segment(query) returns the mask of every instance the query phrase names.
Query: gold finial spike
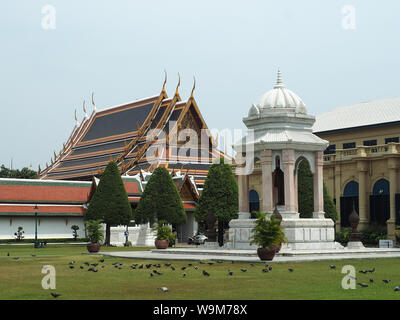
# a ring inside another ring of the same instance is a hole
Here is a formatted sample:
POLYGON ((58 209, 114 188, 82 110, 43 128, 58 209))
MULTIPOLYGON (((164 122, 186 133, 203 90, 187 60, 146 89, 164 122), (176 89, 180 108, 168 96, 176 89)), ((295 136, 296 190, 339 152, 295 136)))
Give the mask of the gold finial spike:
POLYGON ((193 75, 194 82, 190 97, 191 98, 193 99, 193 93, 195 89, 196 85, 196 80, 194 76, 193 75))
POLYGON ((40 175, 41 171, 40 164, 38 166, 38 175, 40 175))
POLYGON ((75 118, 76 123, 78 121, 77 117, 77 113, 75 108, 75 116, 74 114, 75 118))
POLYGON ((46 170, 48 167, 48 162, 46 162, 46 170))
POLYGON ((63 143, 63 151, 65 151, 66 147, 65 143, 63 143))
POLYGON ((54 153, 54 162, 56 160, 57 156, 55 150, 54 153))
POLYGON ((94 111, 96 111, 96 105, 94 101, 94 92, 92 92, 92 103, 94 111))
POLYGON ((174 94, 178 95, 179 93, 178 89, 180 85, 181 81, 179 71, 178 74, 178 83, 176 89, 176 93, 174 94))
POLYGON ((87 112, 85 104, 85 100, 83 100, 83 110, 85 114, 85 116, 87 112))
POLYGON ((53 163, 53 159, 51 159, 51 166, 53 166, 54 162, 53 163))
POLYGON ((165 87, 167 80, 167 73, 165 69, 164 68, 165 77, 162 89, 162 91, 165 91, 165 87))

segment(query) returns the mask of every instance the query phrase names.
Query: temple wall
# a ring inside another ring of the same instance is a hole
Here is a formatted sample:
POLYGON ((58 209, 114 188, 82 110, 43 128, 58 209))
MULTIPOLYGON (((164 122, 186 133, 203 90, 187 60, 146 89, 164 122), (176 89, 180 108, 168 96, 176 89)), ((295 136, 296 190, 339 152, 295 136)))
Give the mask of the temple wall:
MULTIPOLYGON (((38 217, 38 239, 65 238, 73 238, 71 226, 74 225, 79 225, 78 238, 82 238, 85 237, 83 217, 38 217)), ((19 226, 23 227, 24 235, 23 233, 25 239, 35 239, 35 217, 0 217, 0 239, 15 239, 14 233, 16 232, 19 226)))

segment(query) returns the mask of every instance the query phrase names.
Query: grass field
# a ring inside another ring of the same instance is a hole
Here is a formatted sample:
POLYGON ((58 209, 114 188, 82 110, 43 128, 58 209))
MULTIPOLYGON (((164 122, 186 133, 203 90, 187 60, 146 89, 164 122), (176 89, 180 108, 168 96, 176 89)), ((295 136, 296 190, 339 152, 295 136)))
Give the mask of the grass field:
MULTIPOLYGON (((56 292, 62 295, 58 299, 187 299, 191 300, 214 299, 232 300, 241 299, 390 299, 400 299, 400 292, 394 292, 394 287, 400 284, 400 259, 380 259, 331 261, 298 263, 269 263, 273 269, 266 274, 261 271, 265 266, 263 262, 255 263, 253 267, 248 263, 215 262, 211 265, 194 261, 169 261, 175 268, 175 271, 165 265, 168 261, 156 261, 104 257, 104 263, 98 262, 103 256, 82 254, 87 252, 84 245, 50 245, 44 249, 34 249, 30 246, 0 246, 0 299, 54 299, 49 292, 56 292), (357 282, 369 284, 365 289, 357 285, 355 290, 344 290, 341 285, 342 279, 345 275, 340 272, 344 265, 351 265, 356 268, 357 282), (53 265, 56 270, 56 290, 42 290, 41 281, 44 276, 41 272, 43 265, 53 265), (130 266, 135 263, 139 265, 152 264, 161 264, 160 269, 153 266, 149 269, 145 267, 133 270, 130 266), (99 263, 97 272, 90 272, 84 262, 99 263), (376 268, 373 273, 361 274, 359 270, 372 268, 376 268), (163 286, 168 287, 169 291, 164 293, 156 289, 163 286), (149 276, 153 270, 161 271, 162 275, 149 276), (122 269, 115 268, 112 263, 122 263, 122 269), (69 268, 69 261, 75 261, 74 269, 69 268), (204 269, 211 275, 207 277, 201 273, 204 269), (335 264, 336 270, 330 269, 329 264, 335 264), (382 279, 391 279, 389 284, 384 283, 382 279), (233 276, 228 275, 228 269, 233 270, 233 276), (241 268, 246 268, 247 272, 241 272, 241 268), (289 272, 288 268, 293 268, 294 272, 289 272), (370 278, 374 278, 374 283, 370 283, 370 278), (85 269, 79 269, 82 264, 85 269), (198 266, 197 271, 193 266, 198 266), (182 271, 182 266, 187 268, 182 271), (182 275, 185 271, 186 277, 182 275)), ((102 251, 143 250, 149 248, 123 248, 103 247, 102 251)))

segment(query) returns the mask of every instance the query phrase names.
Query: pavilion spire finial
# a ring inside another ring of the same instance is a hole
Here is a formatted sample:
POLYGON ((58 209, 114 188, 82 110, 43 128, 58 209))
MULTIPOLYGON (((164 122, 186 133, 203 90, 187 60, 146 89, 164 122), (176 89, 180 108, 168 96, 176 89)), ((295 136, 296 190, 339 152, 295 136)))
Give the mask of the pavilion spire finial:
POLYGON ((178 89, 180 85, 181 81, 179 71, 178 74, 178 83, 176 89, 176 93, 174 94, 178 95, 179 93, 178 89))
POLYGON ((195 76, 193 76, 194 82, 190 97, 191 99, 195 98, 193 96, 193 93, 195 89, 196 85, 196 81, 195 76))
POLYGON ((94 92, 92 92, 92 103, 94 112, 96 112, 96 105, 94 101, 94 92))
POLYGON ((165 77, 162 89, 163 93, 165 91, 165 87, 167 80, 167 73, 165 69, 164 70, 165 77))
POLYGON ((77 116, 77 112, 75 108, 75 115, 74 113, 75 122, 76 126, 79 126, 79 122, 77 116))
POLYGON ((85 100, 83 100, 83 111, 86 119, 88 117, 87 112, 86 105, 85 104, 85 100))
POLYGON ((281 68, 278 68, 277 75, 277 81, 275 87, 283 87, 284 85, 282 81, 282 75, 280 69, 281 68))

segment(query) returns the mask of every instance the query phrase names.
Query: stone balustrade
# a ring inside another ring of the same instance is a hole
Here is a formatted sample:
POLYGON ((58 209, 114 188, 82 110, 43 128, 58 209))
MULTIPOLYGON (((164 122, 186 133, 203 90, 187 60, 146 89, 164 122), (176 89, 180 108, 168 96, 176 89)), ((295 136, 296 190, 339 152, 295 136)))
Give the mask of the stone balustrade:
POLYGON ((337 149, 336 153, 324 155, 324 163, 326 164, 331 162, 351 160, 355 158, 360 158, 379 157, 384 155, 399 154, 400 152, 400 143, 387 143, 389 144, 370 146, 357 146, 356 148, 344 149, 337 149))

